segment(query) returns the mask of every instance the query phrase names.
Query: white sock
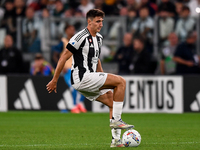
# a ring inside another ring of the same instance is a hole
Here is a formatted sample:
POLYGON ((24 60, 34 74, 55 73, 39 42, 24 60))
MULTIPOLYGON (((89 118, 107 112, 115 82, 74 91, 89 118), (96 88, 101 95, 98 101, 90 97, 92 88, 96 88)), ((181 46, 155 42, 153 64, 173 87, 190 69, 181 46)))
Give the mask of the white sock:
POLYGON ((122 110, 123 104, 123 102, 119 102, 113 101, 113 116, 115 120, 117 120, 121 119, 122 110))
POLYGON ((111 129, 111 133, 113 138, 116 139, 120 139, 121 133, 121 129, 111 129))

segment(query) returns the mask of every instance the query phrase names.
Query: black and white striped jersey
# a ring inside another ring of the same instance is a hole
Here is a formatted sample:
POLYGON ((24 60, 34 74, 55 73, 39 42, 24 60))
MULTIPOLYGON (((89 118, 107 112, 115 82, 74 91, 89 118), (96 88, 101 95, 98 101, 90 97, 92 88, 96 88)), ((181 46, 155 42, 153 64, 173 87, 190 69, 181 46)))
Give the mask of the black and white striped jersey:
POLYGON ((98 33, 97 32, 96 37, 94 37, 90 34, 88 29, 86 28, 82 30, 74 35, 70 40, 66 48, 73 53, 73 56, 71 72, 71 84, 78 83, 82 80, 84 73, 96 72, 98 61, 101 50, 102 43, 103 37, 98 33))

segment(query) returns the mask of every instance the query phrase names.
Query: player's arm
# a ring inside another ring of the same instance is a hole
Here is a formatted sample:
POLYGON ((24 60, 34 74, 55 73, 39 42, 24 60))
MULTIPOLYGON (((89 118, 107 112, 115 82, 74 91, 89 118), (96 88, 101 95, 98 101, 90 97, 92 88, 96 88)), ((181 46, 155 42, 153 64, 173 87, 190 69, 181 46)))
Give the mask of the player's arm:
POLYGON ((60 74, 63 69, 64 66, 66 61, 72 56, 72 53, 67 49, 66 49, 61 56, 59 60, 56 68, 55 73, 52 80, 47 84, 47 88, 46 88, 50 94, 53 90, 55 93, 57 93, 56 89, 57 85, 57 82, 60 74))
POLYGON ((96 72, 103 72, 103 70, 100 59, 99 58, 97 68, 96 72))

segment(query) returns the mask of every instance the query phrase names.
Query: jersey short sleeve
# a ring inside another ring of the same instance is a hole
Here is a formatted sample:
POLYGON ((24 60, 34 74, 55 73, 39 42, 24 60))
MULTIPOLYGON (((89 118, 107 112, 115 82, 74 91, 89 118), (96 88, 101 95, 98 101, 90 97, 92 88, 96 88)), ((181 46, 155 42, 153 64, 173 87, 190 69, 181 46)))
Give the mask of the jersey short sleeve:
POLYGON ((70 40, 66 47, 68 50, 74 54, 75 53, 79 50, 82 43, 86 38, 88 35, 88 33, 86 29, 83 30, 74 35, 70 40))

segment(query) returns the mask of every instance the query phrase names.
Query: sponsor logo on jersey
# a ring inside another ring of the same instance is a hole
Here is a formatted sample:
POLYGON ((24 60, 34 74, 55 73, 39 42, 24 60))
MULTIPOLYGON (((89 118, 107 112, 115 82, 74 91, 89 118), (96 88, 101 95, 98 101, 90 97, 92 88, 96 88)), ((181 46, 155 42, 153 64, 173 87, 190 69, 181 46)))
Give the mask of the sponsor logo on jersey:
POLYGON ((75 45, 75 42, 72 42, 72 45, 75 45))
POLYGON ((90 47, 93 48, 94 48, 93 44, 91 44, 90 47))

